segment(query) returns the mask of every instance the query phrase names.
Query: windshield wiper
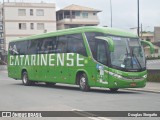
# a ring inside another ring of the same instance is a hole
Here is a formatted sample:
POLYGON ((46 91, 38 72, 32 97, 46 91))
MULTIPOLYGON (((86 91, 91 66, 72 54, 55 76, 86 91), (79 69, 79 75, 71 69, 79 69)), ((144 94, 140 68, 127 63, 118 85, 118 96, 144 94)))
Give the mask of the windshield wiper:
POLYGON ((139 66, 140 70, 142 70, 142 67, 137 57, 133 52, 133 51, 132 47, 131 50, 133 58, 135 58, 139 66))
POLYGON ((136 59, 137 63, 138 63, 141 70, 142 70, 142 67, 136 55, 134 54, 133 54, 136 59))

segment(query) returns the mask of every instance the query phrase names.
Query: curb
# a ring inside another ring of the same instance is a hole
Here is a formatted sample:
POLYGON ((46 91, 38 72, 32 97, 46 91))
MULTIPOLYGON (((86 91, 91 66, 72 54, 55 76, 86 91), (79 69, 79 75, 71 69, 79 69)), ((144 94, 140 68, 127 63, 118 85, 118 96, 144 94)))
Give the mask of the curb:
POLYGON ((126 88, 125 90, 138 91, 145 92, 156 93, 160 93, 160 90, 154 90, 146 89, 148 90, 144 89, 138 89, 126 88))

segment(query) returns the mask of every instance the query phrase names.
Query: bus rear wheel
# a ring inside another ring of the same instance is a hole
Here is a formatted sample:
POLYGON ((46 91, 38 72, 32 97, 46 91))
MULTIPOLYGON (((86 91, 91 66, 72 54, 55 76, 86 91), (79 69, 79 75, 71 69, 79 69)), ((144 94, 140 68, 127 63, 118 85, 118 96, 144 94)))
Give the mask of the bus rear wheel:
POLYGON ((117 92, 118 90, 118 88, 109 88, 111 92, 117 92))
POLYGON ((79 86, 82 91, 89 91, 90 88, 88 84, 88 79, 86 74, 84 73, 80 76, 79 81, 79 86))
POLYGON ((30 86, 34 83, 28 79, 28 73, 26 71, 22 73, 22 83, 26 86, 30 86))

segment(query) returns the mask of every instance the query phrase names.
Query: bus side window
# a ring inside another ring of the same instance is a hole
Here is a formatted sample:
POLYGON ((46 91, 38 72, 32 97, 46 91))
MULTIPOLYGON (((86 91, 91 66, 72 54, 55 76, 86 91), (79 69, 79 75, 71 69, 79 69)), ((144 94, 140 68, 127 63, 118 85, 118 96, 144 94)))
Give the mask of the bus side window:
POLYGON ((43 41, 42 39, 37 41, 36 53, 41 54, 42 53, 41 48, 43 41))
POLYGON ((106 41, 102 40, 97 40, 97 55, 96 60, 101 63, 105 65, 107 65, 107 45, 106 41))
POLYGON ((14 55, 14 45, 15 43, 14 42, 10 42, 9 45, 9 51, 10 55, 14 55))
POLYGON ((17 47, 17 51, 19 55, 23 55, 27 54, 28 41, 20 41, 19 43, 18 41, 17 47))
POLYGON ((97 61, 105 65, 107 65, 107 52, 108 54, 107 50, 108 49, 107 47, 107 43, 105 41, 96 39, 95 37, 98 36, 103 36, 103 33, 93 32, 86 32, 85 34, 87 38, 87 40, 89 44, 92 54, 93 58, 97 61))
POLYGON ((41 47, 41 51, 44 53, 50 53, 51 52, 53 48, 52 47, 52 39, 48 38, 47 38, 45 39, 44 39, 41 47))
POLYGON ((57 53, 67 53, 67 36, 59 36, 57 42, 57 53))
POLYGON ((87 56, 86 48, 85 47, 82 36, 81 34, 71 34, 73 35, 69 35, 68 38, 68 52, 71 53, 77 53, 84 56, 87 56))
POLYGON ((40 53, 40 47, 39 47, 41 44, 42 39, 41 41, 41 39, 37 39, 35 40, 27 41, 29 42, 28 45, 28 54, 35 54, 40 53))

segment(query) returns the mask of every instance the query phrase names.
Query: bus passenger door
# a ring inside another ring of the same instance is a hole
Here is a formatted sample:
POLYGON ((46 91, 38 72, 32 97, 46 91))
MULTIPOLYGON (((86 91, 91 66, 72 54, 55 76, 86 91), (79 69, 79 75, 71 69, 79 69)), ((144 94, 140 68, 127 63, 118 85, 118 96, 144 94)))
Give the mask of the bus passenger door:
POLYGON ((108 46, 106 41, 104 40, 97 39, 96 42, 96 49, 95 49, 96 51, 94 57, 98 62, 96 66, 97 70, 97 81, 96 85, 98 86, 107 87, 109 84, 108 69, 108 49, 107 45, 108 46))

